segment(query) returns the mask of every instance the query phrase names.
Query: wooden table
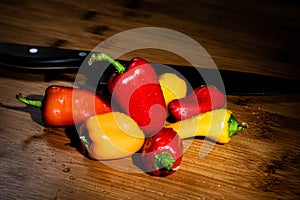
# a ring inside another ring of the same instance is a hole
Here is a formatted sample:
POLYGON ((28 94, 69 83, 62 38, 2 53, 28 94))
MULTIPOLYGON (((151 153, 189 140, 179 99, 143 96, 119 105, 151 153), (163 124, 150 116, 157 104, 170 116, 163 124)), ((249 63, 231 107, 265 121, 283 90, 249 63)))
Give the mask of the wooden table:
MULTIPOLYGON (((299 157, 300 153, 299 94, 289 94, 262 96, 227 96, 227 108, 232 110, 238 120, 248 122, 250 127, 234 136, 227 145, 215 145, 209 154, 201 160, 198 155, 203 139, 194 140, 184 155, 180 170, 168 177, 152 177, 136 168, 134 173, 128 172, 132 166, 126 164, 120 169, 111 168, 108 163, 90 160, 78 151, 78 142, 72 140, 74 131, 67 128, 46 128, 39 123, 41 114, 38 109, 26 107, 15 99, 15 94, 20 92, 27 96, 36 97, 44 94, 44 90, 48 85, 56 84, 72 86, 74 79, 73 74, 58 74, 54 76, 16 72, 1 69, 0 90, 1 95, 0 122, 0 199, 224 199, 297 199, 300 195, 299 157)), ((39 1, 35 0, 23 1, 2 0, 0 4, 0 42, 7 42, 75 49, 90 50, 109 37, 126 30, 142 27, 164 27, 186 34, 204 47, 220 69, 225 69, 263 74, 299 80, 299 1, 233 1, 204 0, 196 1, 141 1, 137 0, 99 1, 94 0, 82 1, 39 1)), ((176 55, 156 49, 145 49, 124 54, 121 59, 129 59, 134 56, 141 56, 150 61, 169 64, 187 64, 184 60, 176 55)), ((119 167, 124 161, 113 163, 119 167)))

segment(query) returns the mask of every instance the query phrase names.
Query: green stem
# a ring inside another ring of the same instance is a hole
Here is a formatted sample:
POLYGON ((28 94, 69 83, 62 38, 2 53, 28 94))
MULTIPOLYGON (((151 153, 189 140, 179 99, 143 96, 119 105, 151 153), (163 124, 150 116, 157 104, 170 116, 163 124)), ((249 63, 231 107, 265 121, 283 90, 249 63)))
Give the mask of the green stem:
POLYGON ((171 152, 163 152, 159 154, 158 154, 154 157, 154 161, 153 161, 154 166, 156 169, 165 168, 169 170, 171 170, 173 165, 176 160, 174 159, 170 153, 171 152))
POLYGON ((91 65, 96 61, 107 61, 111 63, 117 70, 119 74, 121 74, 126 71, 126 68, 120 63, 118 61, 114 60, 107 55, 108 54, 102 53, 93 53, 90 58, 88 62, 90 66, 91 65))
POLYGON ((80 139, 88 152, 90 149, 90 143, 91 143, 89 139, 90 138, 88 138, 83 135, 79 137, 81 138, 80 139))
POLYGON ((232 114, 231 115, 228 121, 228 130, 229 138, 230 138, 238 131, 245 130, 243 129, 248 128, 248 124, 244 122, 243 121, 242 125, 240 125, 232 114))
POLYGON ((35 106, 33 107, 41 108, 43 104, 41 100, 29 100, 21 96, 23 95, 19 93, 19 94, 16 95, 16 99, 28 105, 35 106))

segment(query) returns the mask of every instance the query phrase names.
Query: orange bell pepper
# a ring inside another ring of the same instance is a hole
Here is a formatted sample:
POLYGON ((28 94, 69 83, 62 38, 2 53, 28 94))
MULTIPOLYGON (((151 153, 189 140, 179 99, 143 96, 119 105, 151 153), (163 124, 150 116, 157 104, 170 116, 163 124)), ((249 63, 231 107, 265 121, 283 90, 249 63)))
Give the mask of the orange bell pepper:
POLYGON ((126 157, 131 155, 138 151, 142 146, 144 142, 145 137, 143 131, 139 127, 136 122, 127 115, 119 112, 109 112, 111 113, 102 114, 93 116, 86 120, 80 128, 79 132, 80 138, 84 147, 87 151, 89 156, 93 159, 99 160, 103 160, 116 159, 126 157))

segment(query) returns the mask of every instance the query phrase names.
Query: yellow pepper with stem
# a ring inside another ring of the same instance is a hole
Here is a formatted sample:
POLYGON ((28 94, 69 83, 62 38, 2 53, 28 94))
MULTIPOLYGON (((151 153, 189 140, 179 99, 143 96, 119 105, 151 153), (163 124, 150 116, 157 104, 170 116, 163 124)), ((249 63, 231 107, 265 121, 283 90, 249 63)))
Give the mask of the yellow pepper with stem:
POLYGON ((79 135, 83 145, 87 151, 89 156, 94 159, 99 160, 103 160, 116 159, 126 157, 131 155, 138 151, 142 146, 144 142, 145 138, 143 131, 139 127, 136 122, 127 115, 119 112, 108 112, 110 113, 96 115, 89 118, 82 124, 79 131, 79 135))
POLYGON ((230 110, 226 109, 218 109, 203 113, 191 118, 174 123, 164 125, 168 128, 171 128, 178 133, 182 140, 183 139, 198 136, 204 136, 209 138, 217 142, 222 143, 228 143, 233 135, 238 131, 241 131, 249 126, 245 123, 239 124, 235 118, 230 110))

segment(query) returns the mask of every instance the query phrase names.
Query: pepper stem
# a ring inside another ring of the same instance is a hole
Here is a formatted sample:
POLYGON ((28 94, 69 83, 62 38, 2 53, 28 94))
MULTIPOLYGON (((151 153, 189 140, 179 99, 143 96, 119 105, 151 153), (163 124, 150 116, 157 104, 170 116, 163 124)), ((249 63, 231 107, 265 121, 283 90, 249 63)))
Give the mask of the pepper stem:
POLYGON ((81 137, 80 135, 80 141, 81 139, 82 143, 88 152, 90 149, 90 142, 88 138, 82 135, 81 137))
POLYGON ((118 61, 114 60, 106 54, 104 53, 93 53, 90 58, 88 62, 90 66, 91 65, 96 61, 107 61, 111 63, 117 70, 119 74, 123 74, 121 73, 125 72, 126 68, 120 63, 118 61))
POLYGON ((245 130, 243 129, 248 128, 248 124, 245 122, 242 123, 242 125, 240 125, 232 114, 231 115, 228 121, 228 134, 230 139, 237 131, 245 130))
POLYGON ((171 170, 173 165, 175 161, 175 160, 171 154, 169 153, 171 152, 163 152, 159 154, 154 157, 154 161, 153 162, 155 169, 166 168, 167 170, 171 170))
POLYGON ((29 100, 21 96, 23 95, 20 93, 16 95, 16 99, 28 105, 35 106, 33 107, 41 108, 43 104, 41 100, 29 100))

